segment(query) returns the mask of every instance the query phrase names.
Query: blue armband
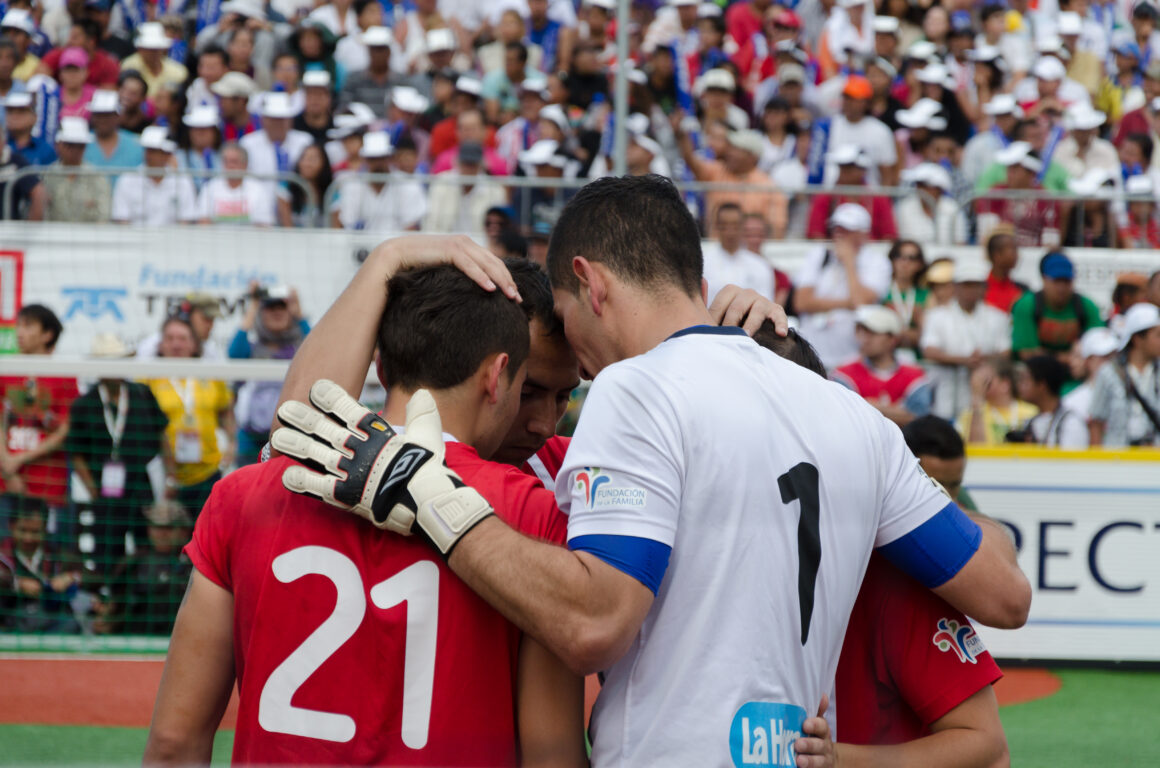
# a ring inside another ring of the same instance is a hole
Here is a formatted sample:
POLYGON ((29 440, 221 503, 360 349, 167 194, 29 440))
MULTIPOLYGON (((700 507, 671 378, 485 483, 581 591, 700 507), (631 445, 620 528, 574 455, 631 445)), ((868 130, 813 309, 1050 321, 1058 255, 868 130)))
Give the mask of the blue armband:
POLYGON ((921 525, 898 539, 878 549, 895 565, 928 588, 938 587, 956 575, 977 551, 982 538, 982 529, 952 502, 921 525))
POLYGON ((599 534, 579 536, 568 542, 570 550, 587 552, 620 571, 638 580, 656 595, 667 568, 672 547, 654 540, 640 537, 599 534))

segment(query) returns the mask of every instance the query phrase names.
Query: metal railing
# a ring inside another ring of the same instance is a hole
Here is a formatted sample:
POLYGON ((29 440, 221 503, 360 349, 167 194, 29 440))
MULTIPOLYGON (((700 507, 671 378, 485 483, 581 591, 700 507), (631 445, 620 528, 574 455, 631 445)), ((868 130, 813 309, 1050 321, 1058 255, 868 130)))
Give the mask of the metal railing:
POLYGON ((21 169, 8 177, 0 203, 0 221, 7 220, 12 210, 13 197, 18 180, 31 177, 104 177, 110 180, 110 195, 115 185, 111 179, 129 174, 143 173, 152 177, 176 176, 207 180, 217 178, 227 179, 246 178, 261 182, 270 182, 278 184, 292 184, 302 189, 309 204, 315 209, 319 208, 318 196, 311 185, 297 173, 289 172, 266 174, 218 169, 168 168, 156 169, 143 166, 129 167, 98 167, 89 165, 73 166, 52 165, 48 166, 32 166, 21 169))

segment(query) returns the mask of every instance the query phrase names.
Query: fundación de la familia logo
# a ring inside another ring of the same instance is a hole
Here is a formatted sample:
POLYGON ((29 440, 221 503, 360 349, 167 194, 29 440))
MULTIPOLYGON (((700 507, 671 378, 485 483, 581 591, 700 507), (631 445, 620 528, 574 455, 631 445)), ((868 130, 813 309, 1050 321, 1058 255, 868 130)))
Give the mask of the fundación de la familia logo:
POLYGON ((937 630, 931 639, 935 646, 942 652, 952 651, 962 663, 976 664, 978 656, 986 650, 981 640, 970 623, 961 624, 953 619, 941 618, 937 624, 937 630))
POLYGON ((639 487, 624 486, 613 483, 613 476, 596 467, 584 467, 576 476, 576 490, 583 494, 586 509, 591 510, 608 507, 624 508, 645 506, 647 498, 647 490, 639 487))

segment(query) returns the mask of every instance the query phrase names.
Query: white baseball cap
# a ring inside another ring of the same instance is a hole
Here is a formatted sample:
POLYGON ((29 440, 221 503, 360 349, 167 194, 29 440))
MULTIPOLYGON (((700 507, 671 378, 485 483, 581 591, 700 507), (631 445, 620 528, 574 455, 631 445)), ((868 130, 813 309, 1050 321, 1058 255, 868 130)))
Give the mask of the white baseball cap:
POLYGON ((983 107, 983 112, 988 116, 1012 115, 1018 118, 1022 118, 1023 111, 1012 94, 1002 93, 993 96, 983 107))
POLYGON ((456 46, 456 41, 454 33, 450 28, 437 28, 427 31, 425 39, 427 53, 443 52, 455 50, 456 46))
POLYGON ((1032 148, 1028 142, 1018 141, 1012 143, 995 154, 995 161, 1007 166, 1019 165, 1036 173, 1043 169, 1042 162, 1037 158, 1030 155, 1032 148))
POLYGON ((1121 336, 1120 349, 1126 349, 1133 335, 1160 325, 1160 307, 1147 302, 1141 302, 1130 307, 1123 315, 1123 321, 1120 332, 1121 336))
POLYGON ((913 43, 907 50, 906 55, 909 58, 925 61, 929 61, 935 58, 937 53, 937 47, 935 43, 925 40, 920 40, 913 43))
POLYGON ((3 101, 5 108, 32 108, 34 104, 33 94, 26 91, 10 91, 8 95, 4 97, 3 101))
POLYGON ((386 132, 380 131, 374 131, 365 134, 360 152, 360 156, 364 158, 379 158, 389 156, 392 152, 392 147, 389 136, 386 132))
POLYGON ((148 126, 141 132, 140 144, 143 149, 150 149, 163 151, 170 154, 176 151, 176 145, 168 136, 168 128, 161 126, 148 126))
POLYGON ((708 71, 698 78, 694 87, 694 95, 701 96, 706 90, 714 89, 727 91, 731 93, 735 91, 736 87, 735 79, 731 73, 724 69, 716 68, 708 71))
POLYGON ((843 203, 835 208, 829 219, 829 224, 834 227, 838 227, 853 232, 868 233, 871 227, 871 218, 869 212, 861 205, 854 203, 843 203))
POLYGON ((584 0, 584 5, 598 7, 608 11, 614 11, 617 7, 617 0, 584 0))
POLYGON ((168 50, 173 42, 166 34, 163 25, 157 22, 147 22, 140 25, 134 43, 136 48, 151 50, 168 50))
POLYGON ((896 120, 905 127, 913 129, 926 128, 935 131, 945 130, 947 126, 947 120, 938 114, 942 111, 942 106, 939 102, 929 98, 922 98, 909 109, 899 110, 896 114, 896 120))
POLYGON ((281 118, 290 119, 295 117, 297 113, 288 93, 282 92, 268 92, 263 95, 261 103, 261 116, 265 118, 281 118))
POLYGON ((257 86, 254 80, 244 73, 231 71, 226 73, 217 81, 210 86, 211 92, 223 98, 238 97, 249 97, 257 91, 257 86))
POLYGON ((409 86, 397 86, 390 91, 390 102, 401 111, 412 114, 421 114, 429 107, 429 100, 416 89, 409 86))
POLYGON ((187 113, 183 118, 183 122, 187 127, 194 128, 206 128, 219 126, 220 116, 217 107, 212 104, 204 104, 196 106, 187 113))
POLYGON ((232 13, 249 18, 264 20, 266 16, 264 4, 255 0, 229 0, 222 4, 220 10, 223 15, 232 13))
POLYGON ((93 140, 93 136, 84 117, 63 117, 60 122, 60 127, 56 135, 56 142, 71 144, 90 144, 93 140))
POLYGON ((1002 51, 998 46, 986 44, 983 44, 967 51, 967 58, 973 61, 980 62, 993 62, 1002 60, 1002 51))
POLYGON ((901 319, 898 314, 888 307, 881 305, 862 305, 855 310, 855 319, 856 325, 862 326, 874 333, 896 335, 902 332, 903 328, 901 319))
POLYGON ((954 277, 953 279, 955 283, 980 282, 985 282, 990 274, 990 270, 987 264, 981 261, 975 260, 960 259, 955 262, 954 267, 954 277))
POLYGON ((888 16, 875 16, 873 23, 873 28, 876 33, 891 34, 897 34, 900 27, 900 23, 898 17, 888 16))
POLYGON ((1038 79, 1049 80, 1062 80, 1066 75, 1066 69, 1060 60, 1052 56, 1041 56, 1032 67, 1031 74, 1038 79))
POLYGON ((101 114, 118 113, 120 109, 119 97, 116 91, 103 90, 99 90, 94 92, 89 103, 89 110, 91 114, 101 114))
POLYGON ((466 76, 460 76, 456 81, 454 87, 456 91, 470 94, 476 97, 482 96, 482 86, 481 81, 475 78, 466 76))
POLYGON ((938 84, 946 87, 951 76, 949 71, 946 66, 940 63, 931 63, 917 72, 916 76, 919 81, 926 84, 938 84))
POLYGON ((394 40, 393 36, 389 28, 382 26, 373 26, 366 29, 362 35, 362 42, 368 47, 390 47, 394 40))
POLYGON ((1058 35, 1063 36, 1080 35, 1082 31, 1083 23, 1081 18, 1078 13, 1067 11, 1057 13, 1056 20, 1056 29, 1058 35))
POLYGON ((1072 106, 1066 112, 1064 118, 1065 126, 1070 130, 1088 130, 1095 129, 1104 124, 1107 116, 1104 112, 1096 110, 1086 101, 1072 106))
POLYGON ((862 151, 860 147, 854 144, 841 144, 827 154, 827 160, 835 165, 856 165, 862 168, 866 169, 870 168, 872 163, 867 155, 862 151))
POLYGON ((35 23, 29 11, 24 9, 10 9, 4 15, 0 23, 0 28, 8 28, 20 30, 31 36, 35 34, 36 30, 35 23))
POLYGON ((546 120, 553 123, 562 131, 566 133, 570 131, 571 126, 565 113, 561 106, 557 104, 549 104, 540 109, 538 116, 539 120, 546 120))
POLYGON ((567 163, 567 158, 558 153, 559 145, 555 140, 543 139, 535 143, 528 149, 520 153, 518 158, 521 163, 532 166, 548 165, 562 169, 567 163))
POLYGON ((1150 177, 1144 174, 1137 174, 1127 178, 1124 183, 1124 187, 1127 194, 1131 196, 1146 196, 1148 202, 1156 202, 1152 197, 1154 190, 1154 185, 1150 177))
POLYGON ((935 187, 948 194, 952 188, 952 180, 948 171, 937 163, 923 162, 903 174, 911 183, 935 187))
POLYGON ((1084 358, 1109 356, 1121 348, 1121 341, 1113 331, 1104 327, 1090 328, 1080 338, 1080 353, 1084 358))
POLYGON ((331 85, 331 76, 328 70, 322 69, 311 69, 303 73, 301 82, 303 87, 316 87, 329 89, 331 85))
POLYGON ((764 137, 758 131, 749 129, 737 130, 728 134, 728 141, 730 145, 749 153, 756 157, 760 157, 764 148, 764 137))

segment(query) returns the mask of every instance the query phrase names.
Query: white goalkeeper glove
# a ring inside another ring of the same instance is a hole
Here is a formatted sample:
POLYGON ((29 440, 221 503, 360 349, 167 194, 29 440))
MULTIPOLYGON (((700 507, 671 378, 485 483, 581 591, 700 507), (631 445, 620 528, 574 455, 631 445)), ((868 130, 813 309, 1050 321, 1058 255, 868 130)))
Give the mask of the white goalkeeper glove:
POLYGON ((407 535, 418 532, 447 557, 463 535, 494 511, 485 499, 445 465, 441 422, 434 399, 426 390, 418 390, 407 405, 406 435, 397 435, 385 421, 356 401, 334 382, 322 378, 311 387, 310 399, 315 407, 289 400, 277 410, 283 426, 274 432, 270 440, 276 450, 321 468, 321 472, 295 465, 283 471, 283 485, 292 492, 314 496, 338 508, 354 512, 380 528, 407 535))

